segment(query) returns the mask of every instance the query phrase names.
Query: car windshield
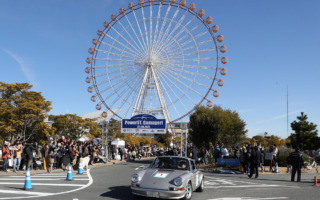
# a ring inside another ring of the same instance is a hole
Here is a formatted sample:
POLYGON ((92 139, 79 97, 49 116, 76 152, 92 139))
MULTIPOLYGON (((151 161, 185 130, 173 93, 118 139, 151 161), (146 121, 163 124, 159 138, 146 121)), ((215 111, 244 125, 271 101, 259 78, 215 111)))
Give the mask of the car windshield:
POLYGON ((188 160, 184 158, 176 157, 158 157, 151 163, 150 168, 168 169, 181 170, 189 170, 190 168, 188 160))

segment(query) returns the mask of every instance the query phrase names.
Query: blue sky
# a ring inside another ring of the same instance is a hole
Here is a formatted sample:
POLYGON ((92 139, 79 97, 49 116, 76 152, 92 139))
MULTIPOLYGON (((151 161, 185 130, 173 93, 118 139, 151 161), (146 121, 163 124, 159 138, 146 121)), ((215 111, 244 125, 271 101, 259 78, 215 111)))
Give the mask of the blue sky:
MULTIPOLYGON (((287 134, 286 112, 287 85, 289 89, 289 122, 294 121, 300 112, 306 112, 310 121, 320 126, 319 90, 320 82, 320 64, 319 60, 320 52, 320 1, 316 0, 303 1, 299 0, 241 0, 195 0, 198 9, 204 8, 207 16, 212 16, 215 24, 220 26, 219 33, 224 35, 224 43, 228 48, 226 55, 229 59, 227 66, 228 74, 224 79, 225 85, 220 91, 220 97, 214 99, 214 103, 233 110, 237 110, 242 118, 247 124, 248 133, 250 137, 266 132, 286 138, 287 134)), ((27 82, 33 85, 33 89, 41 92, 46 99, 53 102, 51 114, 60 114, 71 113, 80 115, 86 113, 95 112, 95 103, 90 101, 91 94, 87 92, 88 85, 85 81, 86 75, 84 71, 88 48, 92 47, 91 39, 96 38, 96 31, 102 28, 103 23, 113 13, 117 13, 120 7, 126 7, 130 1, 124 0, 33 0, 29 1, 17 0, 1 0, 0 5, 0 81, 8 83, 27 82)), ((192 2, 187 0, 187 5, 192 2)))

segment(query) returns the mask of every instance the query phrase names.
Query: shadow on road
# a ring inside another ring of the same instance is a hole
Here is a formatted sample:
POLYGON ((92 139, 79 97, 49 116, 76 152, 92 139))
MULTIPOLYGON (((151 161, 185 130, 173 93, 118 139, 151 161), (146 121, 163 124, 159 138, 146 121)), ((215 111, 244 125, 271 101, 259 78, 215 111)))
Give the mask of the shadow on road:
POLYGON ((141 199, 145 199, 143 198, 134 198, 134 197, 131 193, 131 191, 130 186, 114 186, 116 187, 111 187, 109 188, 111 191, 101 194, 100 196, 105 197, 116 199, 123 200, 129 200, 133 199, 136 200, 141 199))

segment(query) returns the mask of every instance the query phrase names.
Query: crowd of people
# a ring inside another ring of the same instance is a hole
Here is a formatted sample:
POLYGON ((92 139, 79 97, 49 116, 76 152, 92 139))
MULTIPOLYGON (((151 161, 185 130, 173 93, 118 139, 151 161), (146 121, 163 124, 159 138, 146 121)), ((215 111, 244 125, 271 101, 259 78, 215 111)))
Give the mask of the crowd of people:
POLYGON ((9 160, 13 158, 13 164, 12 169, 14 172, 27 169, 28 167, 30 170, 37 169, 47 169, 48 172, 50 172, 54 169, 58 169, 60 168, 65 169, 70 164, 75 168, 81 157, 90 157, 89 164, 90 165, 97 162, 106 162, 102 159, 100 159, 102 146, 99 144, 93 144, 93 142, 76 142, 72 140, 67 140, 63 137, 57 141, 55 140, 51 140, 43 146, 35 142, 25 143, 21 143, 20 140, 16 140, 13 145, 9 145, 9 142, 5 141, 2 147, 3 171, 8 172, 9 160))
MULTIPOLYGON (((22 143, 18 139, 11 145, 6 140, 2 147, 3 171, 8 172, 9 160, 13 160, 12 168, 14 172, 27 169, 46 169, 50 173, 52 170, 61 168, 65 170, 70 163, 75 169, 81 158, 89 157, 89 165, 99 162, 106 162, 102 155, 103 149, 101 144, 92 142, 76 142, 72 140, 66 140, 63 135, 60 140, 51 140, 43 146, 36 142, 22 143)), ((270 146, 269 151, 265 152, 263 148, 255 146, 253 147, 246 143, 242 148, 238 145, 233 146, 230 152, 233 152, 233 157, 239 159, 240 165, 240 170, 245 173, 251 178, 254 171, 256 179, 259 175, 259 167, 264 172, 264 161, 269 160, 270 171, 275 171, 275 167, 278 160, 279 151, 276 145, 270 146), (265 159, 267 152, 271 158, 265 159)), ((108 157, 111 161, 116 159, 134 161, 146 157, 161 156, 165 155, 176 156, 186 153, 179 148, 163 148, 155 146, 124 146, 122 147, 110 146, 108 157)), ((188 148, 187 156, 193 158, 198 165, 206 165, 208 156, 212 156, 216 163, 219 158, 229 158, 230 154, 224 143, 217 143, 214 147, 207 149, 203 147, 198 150, 195 146, 188 148)), ((298 181, 301 181, 301 168, 303 164, 303 158, 297 149, 287 159, 288 166, 292 167, 292 180, 294 180, 294 174, 298 172, 298 181)))

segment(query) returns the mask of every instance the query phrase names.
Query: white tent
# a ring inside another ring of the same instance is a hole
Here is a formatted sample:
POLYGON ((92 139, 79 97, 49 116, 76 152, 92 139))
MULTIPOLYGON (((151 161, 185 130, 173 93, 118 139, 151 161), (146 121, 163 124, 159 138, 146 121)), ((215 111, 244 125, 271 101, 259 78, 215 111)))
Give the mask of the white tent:
POLYGON ((118 137, 117 139, 111 142, 111 145, 114 145, 116 149, 114 150, 116 150, 115 155, 115 159, 120 160, 120 155, 118 153, 118 148, 121 148, 123 151, 123 149, 125 146, 125 142, 124 140, 120 140, 118 137))
POLYGON ((78 140, 81 142, 89 141, 90 139, 90 138, 84 135, 78 140))
POLYGON ((117 139, 111 142, 111 145, 115 145, 117 147, 121 146, 125 146, 125 141, 124 140, 120 140, 118 137, 117 139))

